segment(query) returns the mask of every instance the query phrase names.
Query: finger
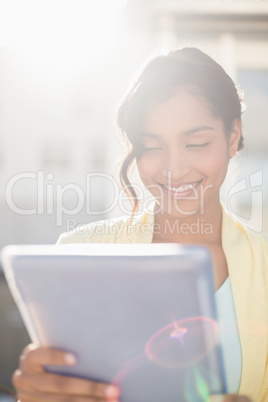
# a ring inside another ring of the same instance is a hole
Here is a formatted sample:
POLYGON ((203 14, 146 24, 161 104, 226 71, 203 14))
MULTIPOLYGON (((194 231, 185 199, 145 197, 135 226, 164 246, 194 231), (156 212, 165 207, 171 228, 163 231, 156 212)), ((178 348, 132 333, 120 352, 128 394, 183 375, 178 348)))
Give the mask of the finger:
POLYGON ((214 395, 210 396, 209 402, 251 402, 253 401, 249 398, 248 397, 235 394, 231 395, 214 395))
POLYGON ((119 389, 114 386, 99 382, 94 382, 87 380, 48 373, 32 373, 24 372, 21 370, 17 370, 13 376, 13 384, 18 391, 31 392, 46 394, 71 395, 69 394, 85 397, 93 397, 106 400, 118 399, 119 395, 119 389))
MULTIPOLYGON (((106 402, 106 399, 101 399, 93 397, 86 397, 70 395, 71 396, 62 396, 50 394, 44 395, 46 394, 21 392, 18 394, 19 402, 106 402)), ((120 402, 117 400, 112 400, 109 402, 120 402)))
POLYGON ((47 401, 54 402, 93 402, 91 401, 100 402, 119 402, 119 400, 117 399, 108 399, 110 400, 102 399, 97 399, 93 397, 84 397, 78 396, 80 397, 72 396, 66 396, 52 395, 54 394, 47 395, 36 393, 28 393, 20 392, 18 395, 18 402, 49 402, 47 401))
POLYGON ((76 359, 74 355, 70 353, 61 350, 37 346, 32 343, 25 348, 20 357, 20 368, 22 371, 33 372, 44 372, 44 364, 61 365, 72 365, 76 363, 76 359))

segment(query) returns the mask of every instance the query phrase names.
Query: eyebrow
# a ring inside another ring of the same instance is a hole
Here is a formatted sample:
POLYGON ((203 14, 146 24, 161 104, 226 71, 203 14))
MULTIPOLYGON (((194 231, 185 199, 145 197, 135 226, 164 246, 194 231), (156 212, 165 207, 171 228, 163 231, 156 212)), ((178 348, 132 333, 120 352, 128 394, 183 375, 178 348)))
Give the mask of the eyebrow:
POLYGON ((156 138, 156 139, 160 137, 159 136, 155 134, 148 132, 141 132, 141 136, 143 137, 156 138))
POLYGON ((183 131, 182 134, 188 136, 192 135, 199 132, 206 131, 213 131, 216 129, 210 126, 202 125, 204 126, 199 126, 189 130, 183 131))
MULTIPOLYGON (((203 126, 198 126, 188 130, 182 131, 182 134, 188 136, 192 135, 199 132, 206 131, 213 131, 216 129, 210 126, 202 125, 203 126)), ((141 134, 143 137, 147 137, 157 139, 159 138, 159 136, 155 134, 148 132, 141 132, 141 134)))

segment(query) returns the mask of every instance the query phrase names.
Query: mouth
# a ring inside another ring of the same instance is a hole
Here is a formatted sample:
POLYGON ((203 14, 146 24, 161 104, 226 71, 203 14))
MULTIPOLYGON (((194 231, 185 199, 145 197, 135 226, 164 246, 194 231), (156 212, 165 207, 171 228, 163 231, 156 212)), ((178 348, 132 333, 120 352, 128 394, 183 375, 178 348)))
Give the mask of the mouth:
POLYGON ((191 197, 195 195, 197 189, 202 182, 204 180, 202 179, 194 182, 190 182, 180 183, 181 184, 171 186, 160 184, 163 189, 165 193, 172 197, 177 199, 181 199, 191 197))

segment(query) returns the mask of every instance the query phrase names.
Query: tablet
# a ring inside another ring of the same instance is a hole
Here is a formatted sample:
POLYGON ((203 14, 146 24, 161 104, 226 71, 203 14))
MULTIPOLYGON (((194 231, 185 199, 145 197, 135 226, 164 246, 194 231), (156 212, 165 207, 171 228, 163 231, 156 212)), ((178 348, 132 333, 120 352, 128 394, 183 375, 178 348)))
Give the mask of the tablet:
POLYGON ((72 245, 8 246, 2 250, 2 262, 6 279, 32 341, 38 344, 70 351, 77 355, 77 365, 70 367, 46 366, 47 371, 115 384, 121 388, 121 402, 160 402, 207 401, 209 394, 225 393, 226 389, 219 341, 210 255, 206 248, 199 246, 183 246, 176 244, 76 244, 72 245))

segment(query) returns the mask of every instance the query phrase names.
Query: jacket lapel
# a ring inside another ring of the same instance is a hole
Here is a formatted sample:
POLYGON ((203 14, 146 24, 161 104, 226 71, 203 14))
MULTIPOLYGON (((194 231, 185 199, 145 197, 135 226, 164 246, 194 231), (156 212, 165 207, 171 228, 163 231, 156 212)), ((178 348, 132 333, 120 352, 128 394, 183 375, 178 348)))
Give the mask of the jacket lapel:
POLYGON ((242 352, 242 375, 239 393, 251 397, 253 401, 257 401, 258 396, 260 392, 264 376, 266 362, 267 346, 266 303, 262 261, 260 246, 260 242, 254 241, 254 236, 249 236, 247 232, 243 226, 236 222, 223 210, 222 233, 222 243, 228 266, 236 312, 242 352))

